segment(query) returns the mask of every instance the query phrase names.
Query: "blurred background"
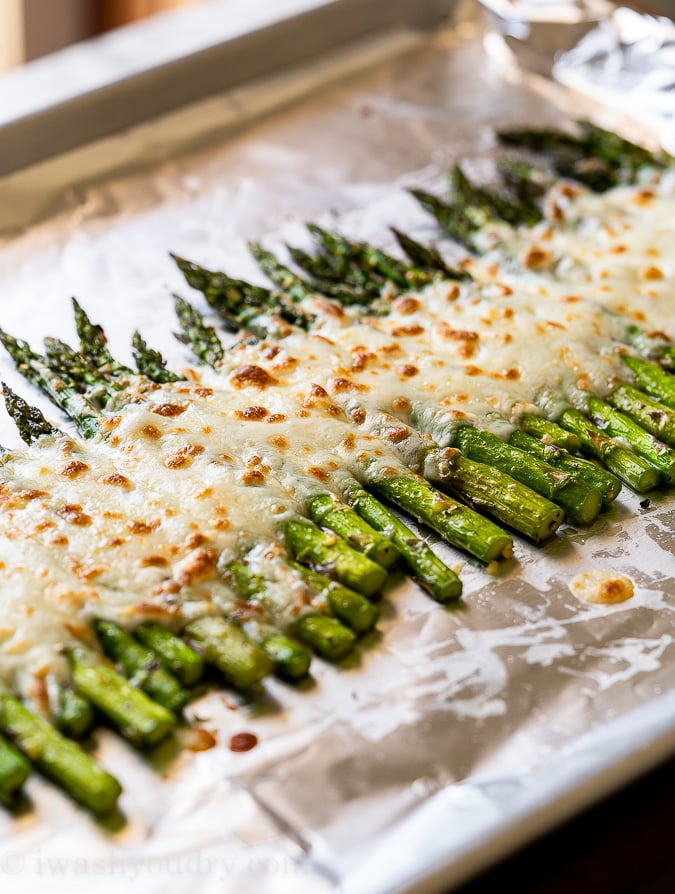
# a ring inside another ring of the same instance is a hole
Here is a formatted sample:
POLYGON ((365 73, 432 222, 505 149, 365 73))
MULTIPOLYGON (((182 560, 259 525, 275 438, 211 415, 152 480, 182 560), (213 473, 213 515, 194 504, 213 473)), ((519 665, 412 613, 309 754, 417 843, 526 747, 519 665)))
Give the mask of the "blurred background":
MULTIPOLYGON (((0 0, 0 73, 76 42, 112 29, 176 7, 191 5, 209 0, 0 0)), ((642 9, 675 17, 675 0, 635 0, 635 5, 642 9)), ((529 6, 537 2, 550 4, 551 0, 530 0, 529 6)), ((517 6, 519 0, 508 0, 512 5, 517 6)), ((281 5, 284 0, 276 0, 281 5)))
POLYGON ((200 0, 0 0, 0 72, 45 55, 80 40, 178 6, 193 4, 200 0))

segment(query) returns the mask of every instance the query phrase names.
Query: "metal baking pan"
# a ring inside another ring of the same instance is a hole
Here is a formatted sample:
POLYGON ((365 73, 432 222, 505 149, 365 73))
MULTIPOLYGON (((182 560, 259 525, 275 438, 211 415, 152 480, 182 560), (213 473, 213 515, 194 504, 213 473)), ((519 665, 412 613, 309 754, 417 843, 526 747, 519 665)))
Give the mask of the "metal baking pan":
MULTIPOLYGON (((220 737, 216 748, 151 765, 106 733, 96 743, 102 759, 123 779, 127 820, 121 828, 98 827, 52 788, 32 782, 35 809, 17 817, 0 816, 0 876, 11 877, 12 891, 33 891, 40 878, 59 876, 72 892, 91 884, 112 892, 130 881, 141 891, 270 892, 434 892, 448 889, 675 752, 675 730, 673 498, 659 497, 645 510, 628 494, 587 534, 568 529, 542 550, 518 543, 518 563, 493 580, 469 560, 463 565, 464 609, 445 612, 406 582, 387 592, 381 642, 351 668, 317 667, 315 688, 303 693, 272 683, 265 701, 252 704, 215 692, 192 709, 220 737), (621 607, 579 608, 566 585, 579 568, 609 563, 635 580, 636 597, 621 607), (231 733, 254 729, 261 744, 246 754, 231 754, 225 744, 231 733)), ((108 331, 114 353, 124 358, 136 327, 177 366, 188 361, 172 337, 171 290, 183 288, 166 255, 171 250, 250 275, 244 240, 285 236, 305 220, 338 215, 342 226, 361 236, 382 238, 388 223, 424 226, 404 188, 411 183, 439 184, 452 158, 487 148, 491 126, 526 119, 555 124, 566 111, 582 113, 583 99, 505 75, 484 52, 484 26, 473 3, 333 0, 296 0, 281 14, 274 3, 244 4, 233 0, 199 6, 74 49, 0 82, 0 229, 1 325, 36 342, 45 334, 72 338, 67 297, 74 293, 108 331), (142 63, 138 47, 157 47, 142 63), (235 27, 234 8, 247 14, 235 27)), ((0 374, 24 394, 26 386, 1 356, 0 374)), ((0 440, 16 438, 3 422, 0 440)), ((437 544, 451 563, 459 557, 437 544)))

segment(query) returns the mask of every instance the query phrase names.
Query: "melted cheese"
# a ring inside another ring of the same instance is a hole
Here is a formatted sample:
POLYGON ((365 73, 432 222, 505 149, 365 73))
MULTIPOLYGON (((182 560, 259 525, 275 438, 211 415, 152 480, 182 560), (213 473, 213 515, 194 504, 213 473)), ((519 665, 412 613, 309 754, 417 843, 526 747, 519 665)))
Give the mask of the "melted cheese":
POLYGON ((482 235, 488 253, 470 264, 475 282, 434 284, 419 294, 396 298, 387 317, 357 318, 347 313, 325 313, 325 302, 305 302, 319 319, 311 334, 295 331, 277 343, 241 344, 227 355, 221 370, 195 373, 192 381, 126 391, 112 404, 99 439, 82 445, 60 435, 8 456, 0 473, 0 677, 22 684, 33 675, 66 673, 61 649, 87 636, 91 617, 104 616, 130 625, 146 616, 177 624, 187 617, 231 607, 234 598, 220 572, 228 560, 247 554, 258 572, 275 581, 272 618, 282 622, 308 609, 306 588, 282 565, 280 545, 283 521, 304 512, 311 495, 338 488, 340 475, 353 475, 365 483, 383 467, 418 467, 425 440, 407 432, 409 423, 442 445, 450 442, 455 425, 470 421, 506 436, 524 411, 554 412, 583 389, 605 395, 623 371, 619 357, 626 325, 631 321, 675 335, 671 268, 675 254, 675 175, 648 174, 644 183, 599 196, 562 185, 547 199, 552 219, 530 229, 489 228, 482 235))

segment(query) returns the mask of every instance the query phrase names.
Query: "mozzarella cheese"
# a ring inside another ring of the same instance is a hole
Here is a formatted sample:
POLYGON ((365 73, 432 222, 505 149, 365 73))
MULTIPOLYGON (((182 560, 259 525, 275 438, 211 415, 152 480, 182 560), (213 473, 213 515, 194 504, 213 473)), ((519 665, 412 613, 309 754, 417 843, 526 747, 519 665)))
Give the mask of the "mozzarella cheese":
POLYGON ((531 229, 485 228, 483 257, 468 262, 474 282, 439 282, 421 292, 397 298, 385 317, 359 318, 309 299, 305 304, 319 319, 311 334, 295 331, 279 341, 236 346, 218 371, 194 371, 190 381, 124 392, 104 417, 100 438, 82 444, 60 434, 5 457, 0 476, 0 678, 22 686, 33 677, 65 675, 63 648, 90 637, 90 619, 100 615, 128 625, 147 617, 178 625, 191 616, 230 608, 235 598, 220 573, 226 562, 246 553, 258 571, 276 582, 273 617, 282 623, 307 607, 307 593, 300 580, 290 577, 279 559, 282 522, 305 511, 309 497, 334 487, 340 475, 350 474, 366 482, 374 469, 414 462, 417 440, 409 440, 408 424, 446 445, 456 425, 472 421, 505 437, 524 411, 554 412, 583 389, 605 395, 622 374, 625 328, 630 321, 675 338, 672 277, 675 252, 675 174, 646 173, 642 183, 597 196, 564 183, 548 197, 549 219, 531 229))

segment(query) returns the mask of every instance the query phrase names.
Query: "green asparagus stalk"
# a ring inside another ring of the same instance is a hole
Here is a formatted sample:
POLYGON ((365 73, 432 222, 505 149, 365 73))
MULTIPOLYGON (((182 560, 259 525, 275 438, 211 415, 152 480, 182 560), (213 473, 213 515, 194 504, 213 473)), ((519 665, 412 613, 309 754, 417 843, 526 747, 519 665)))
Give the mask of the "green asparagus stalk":
POLYGON ((141 748, 154 746, 167 737, 173 730, 176 724, 176 718, 170 711, 152 700, 112 667, 107 665, 96 655, 79 648, 69 651, 72 679, 76 690, 109 719, 122 735, 133 744, 141 748))
MULTIPOLYGON (((59 785, 79 803, 98 815, 106 814, 112 811, 121 792, 121 786, 115 778, 105 771, 78 745, 58 732, 47 720, 29 711, 17 698, 0 691, 0 730, 26 757, 48 777, 59 785)), ((19 767, 16 771, 20 776, 23 770, 19 767)))
POLYGON ((564 449, 536 438, 523 431, 514 430, 509 439, 509 443, 534 457, 543 461, 556 468, 573 473, 590 487, 595 488, 600 494, 604 505, 609 504, 617 497, 621 489, 621 482, 618 477, 591 461, 572 455, 564 449))
POLYGON ((42 436, 55 434, 57 431, 47 420, 39 409, 31 406, 2 382, 3 395, 6 409, 16 426, 22 439, 25 443, 30 444, 37 440, 42 436))
POLYGON ((374 298, 379 296, 385 284, 385 279, 373 271, 365 272, 354 260, 354 251, 352 243, 340 234, 325 229, 315 224, 309 223, 307 228, 322 253, 324 258, 330 265, 334 272, 334 277, 343 282, 349 287, 361 290, 358 294, 369 294, 374 298))
POLYGON ((392 232, 401 248, 410 259, 413 265, 421 269, 438 273, 443 279, 460 280, 466 280, 471 279, 471 275, 460 268, 454 268, 449 266, 440 253, 435 247, 423 245, 398 229, 391 227, 392 232))
POLYGON ((625 327, 624 334, 626 343, 636 349, 642 357, 657 364, 661 367, 671 372, 675 371, 675 345, 661 333, 655 334, 646 332, 643 328, 631 323, 625 327))
POLYGON ((671 409, 675 409, 675 377, 655 364, 629 355, 622 355, 621 360, 633 374, 634 380, 637 386, 651 396, 671 409))
POLYGON ((287 244, 287 249, 292 260, 304 273, 310 276, 312 285, 315 291, 338 300, 341 305, 369 305, 374 297, 378 297, 384 284, 378 284, 377 288, 369 289, 360 284, 349 281, 349 277, 343 276, 330 256, 316 256, 296 247, 287 244))
POLYGON ((133 375, 133 370, 127 366, 119 363, 110 353, 107 342, 107 338, 101 326, 92 322, 77 300, 73 298, 72 301, 77 332, 80 343, 80 353, 91 362, 96 369, 100 372, 113 377, 133 375))
POLYGON ((585 409, 590 419, 604 432, 611 437, 619 438, 627 443, 638 455, 642 457, 659 472, 663 480, 669 485, 675 483, 675 452, 629 417, 598 397, 591 395, 584 398, 585 409))
MULTIPOLYGON (((550 501, 505 473, 481 463, 470 460, 453 448, 440 449, 435 443, 397 418, 382 412, 367 414, 358 405, 351 414, 356 421, 367 420, 372 433, 392 442, 399 451, 403 462, 429 482, 444 491, 450 491, 470 506, 493 517, 501 524, 507 525, 535 542, 541 542, 553 535, 563 520, 563 511, 550 501)), ((478 538, 486 519, 475 512, 462 520, 462 525, 471 524, 478 538)))
POLYGON ((45 393, 53 403, 75 421, 82 436, 86 439, 96 436, 99 432, 99 410, 80 394, 77 383, 65 373, 56 374, 49 366, 44 357, 32 351, 27 342, 15 338, 0 330, 0 340, 12 358, 21 374, 45 393))
POLYGON ((412 189, 411 193, 424 209, 431 214, 452 238, 471 252, 475 251, 474 239, 478 226, 457 204, 447 203, 432 194, 420 189, 412 189))
POLYGON ((251 640, 237 625, 222 617, 216 616, 204 616, 189 622, 182 633, 190 646, 201 655, 206 662, 216 667, 234 688, 245 689, 258 683, 272 671, 272 663, 263 648, 251 640))
POLYGON ((136 640, 133 636, 117 624, 101 619, 94 621, 94 628, 105 653, 113 660, 133 685, 137 686, 156 702, 174 713, 179 713, 188 701, 189 693, 182 686, 176 677, 162 666, 156 653, 136 640))
POLYGON ((80 354, 62 340, 47 336, 44 340, 45 353, 43 357, 53 371, 66 373, 72 379, 78 383, 82 383, 83 387, 97 384, 100 380, 100 376, 95 368, 80 354))
POLYGON ((395 545, 407 570, 438 602, 445 603, 460 598, 462 591, 461 582, 455 573, 440 560, 422 538, 415 535, 413 531, 390 510, 361 487, 355 479, 350 479, 344 483, 343 494, 352 507, 374 528, 383 532, 395 545))
POLYGON ((184 376, 175 373, 168 369, 164 358, 160 352, 149 347, 139 332, 135 330, 132 341, 132 351, 139 374, 159 383, 169 383, 184 380, 184 376))
POLYGON ((251 254, 267 277, 277 286, 281 289, 284 294, 294 302, 300 302, 308 298, 315 297, 317 293, 310 284, 287 267, 280 263, 273 253, 264 249, 259 243, 249 242, 248 247, 251 254))
POLYGON ((379 616, 378 609, 364 596, 338 582, 295 562, 289 561, 289 565, 316 594, 320 598, 324 599, 331 613, 341 622, 359 635, 366 633, 373 629, 379 616))
POLYGON ((503 441, 491 433, 479 430, 471 426, 462 426, 457 429, 453 443, 469 459, 484 463, 505 472, 562 508, 567 519, 575 525, 589 526, 596 520, 602 506, 602 499, 597 490, 588 486, 572 472, 559 470, 503 441))
POLYGON ((644 429, 671 447, 675 447, 675 410, 671 409, 664 404, 650 397, 646 394, 625 383, 618 386, 609 397, 610 402, 618 409, 634 420, 644 429))
POLYGON ((455 166, 452 171, 451 180, 453 191, 460 200, 471 209, 478 209, 485 221, 497 218, 515 226, 522 224, 533 224, 542 218, 542 213, 536 206, 511 200, 504 195, 473 185, 459 166, 455 166))
POLYGON ((506 532, 472 510, 435 490, 424 478, 410 474, 402 474, 395 468, 380 469, 368 482, 368 486, 385 499, 406 511, 409 515, 438 533, 449 542, 475 556, 483 562, 489 563, 510 555, 512 550, 512 540, 506 532))
POLYGON ((274 628, 267 624, 251 619, 242 624, 242 628, 249 638, 261 645, 271 662, 275 675, 289 682, 295 682, 307 676, 310 668, 312 657, 311 652, 299 642, 279 632, 274 628))
MULTIPOLYGON (((290 632, 312 648, 320 656, 331 661, 340 661, 352 650, 356 638, 354 633, 335 618, 309 611, 298 616, 290 625, 290 632)), ((248 566, 242 562, 232 562, 227 569, 235 588, 246 598, 254 598, 266 605, 272 597, 269 593, 270 583, 260 576, 252 573, 248 566)))
MULTIPOLYGON (((299 308, 295 307, 280 295, 267 289, 230 278, 225 273, 210 271, 176 255, 171 255, 190 286, 202 292, 208 304, 233 331, 245 328, 255 335, 260 334, 257 329, 257 318, 263 315, 280 320, 284 323, 306 329, 310 327, 313 317, 299 308)), ((268 321, 264 331, 267 336, 271 329, 276 329, 275 324, 268 321)))
POLYGON ((441 488, 449 489, 476 509, 485 512, 537 544, 552 537, 564 519, 563 512, 556 504, 515 480, 509 475, 497 469, 469 459, 450 447, 438 453, 437 464, 430 466, 427 477, 441 488))
POLYGON ((164 667, 172 674, 185 686, 193 686, 201 679, 204 669, 204 663, 202 657, 187 645, 184 640, 159 624, 148 622, 137 626, 134 630, 134 636, 155 653, 164 667))
POLYGON ((386 581, 387 571, 363 554, 357 552, 336 534, 324 532, 307 519, 297 518, 286 522, 284 526, 284 534, 289 551, 299 562, 331 577, 335 577, 340 583, 366 596, 372 596, 380 590, 386 581))
POLYGON ((221 364, 225 354, 224 348, 214 329, 206 325, 203 319, 191 305, 179 296, 174 295, 175 309, 181 331, 175 334, 177 339, 182 343, 190 347, 194 354, 205 363, 215 368, 221 364))
POLYGON ((60 731, 71 738, 79 739, 84 737, 94 724, 94 713, 90 703, 69 685, 60 688, 54 718, 57 726, 60 731))
POLYGON ((560 448, 570 453, 577 453, 581 448, 581 441, 577 435, 564 429, 553 422, 549 421, 546 417, 533 414, 523 414, 518 420, 519 428, 525 433, 533 437, 540 439, 546 444, 560 448))
POLYGON ((10 808, 16 801, 20 791, 31 772, 31 766, 24 756, 11 745, 6 738, 0 735, 0 804, 10 808))
POLYGON ((581 413, 572 409, 567 409, 562 414, 559 420, 560 425, 580 436, 583 449, 602 463, 630 488, 638 493, 644 493, 656 487, 659 482, 659 473, 645 460, 623 446, 617 441, 604 435, 594 424, 581 413))
POLYGON ((367 523, 351 508, 340 501, 333 494, 325 493, 311 498, 307 508, 310 517, 317 525, 330 529, 340 536, 352 547, 386 569, 390 568, 399 557, 398 550, 390 540, 367 523))
POLYGON ((578 135, 551 130, 521 129, 502 131, 499 135, 501 143, 543 154, 548 160, 557 174, 576 179, 597 191, 604 191, 622 181, 634 182, 638 169, 646 165, 663 166, 669 162, 666 156, 655 154, 589 122, 578 122, 578 135))

